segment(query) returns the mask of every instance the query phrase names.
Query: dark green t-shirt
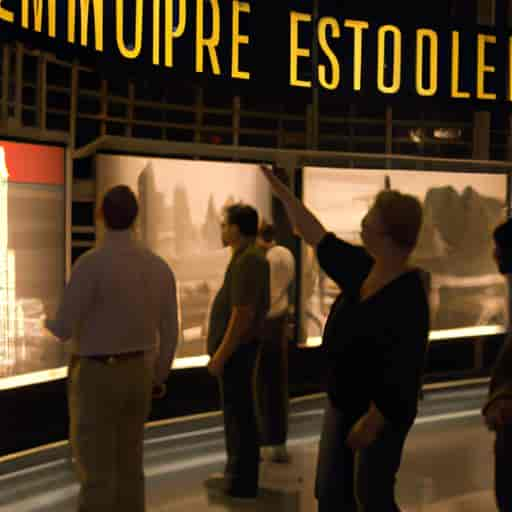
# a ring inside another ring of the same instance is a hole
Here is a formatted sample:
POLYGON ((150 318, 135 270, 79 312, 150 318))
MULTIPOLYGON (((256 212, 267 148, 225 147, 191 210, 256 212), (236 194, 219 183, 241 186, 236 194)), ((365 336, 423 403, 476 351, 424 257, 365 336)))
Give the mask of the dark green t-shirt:
POLYGON ((250 244, 234 254, 227 268, 223 284, 216 296, 211 309, 207 346, 209 355, 213 355, 221 343, 228 325, 231 314, 232 308, 236 306, 253 306, 255 311, 254 323, 249 330, 252 339, 241 340, 243 344, 258 340, 263 322, 267 315, 270 305, 270 271, 268 262, 263 251, 254 244, 250 244))

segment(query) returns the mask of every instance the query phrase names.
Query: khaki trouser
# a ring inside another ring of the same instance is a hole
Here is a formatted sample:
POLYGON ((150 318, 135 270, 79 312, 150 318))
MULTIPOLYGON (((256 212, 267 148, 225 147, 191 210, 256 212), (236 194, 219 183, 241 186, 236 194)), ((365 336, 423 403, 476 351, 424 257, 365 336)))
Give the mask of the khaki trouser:
POLYGON ((145 512, 145 502, 143 459, 144 423, 150 411, 154 358, 148 354, 136 356, 109 364, 87 358, 73 358, 70 365, 69 398, 70 422, 70 440, 80 486, 78 512, 145 512))

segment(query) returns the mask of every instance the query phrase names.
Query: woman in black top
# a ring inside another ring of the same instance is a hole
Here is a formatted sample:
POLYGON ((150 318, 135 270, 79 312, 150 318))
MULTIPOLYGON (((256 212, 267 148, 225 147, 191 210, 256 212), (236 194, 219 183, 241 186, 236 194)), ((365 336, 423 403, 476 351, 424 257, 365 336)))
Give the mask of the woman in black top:
POLYGON ((327 232, 318 220, 280 181, 269 168, 261 167, 275 192, 283 202, 292 223, 305 242, 316 248, 319 263, 327 275, 339 285, 341 293, 333 304, 324 329, 323 344, 328 354, 328 402, 320 445, 316 487, 319 511, 400 512, 394 497, 395 480, 400 464, 404 442, 416 416, 429 330, 429 312, 424 271, 409 266, 410 255, 416 244, 422 220, 421 206, 416 198, 393 191, 382 191, 363 220, 361 234, 364 247, 354 246, 327 232))
MULTIPOLYGON (((495 448, 494 452, 495 458, 494 463, 495 474, 494 482, 497 507, 500 512, 508 512, 512 510, 512 487, 510 483, 510 469, 512 458, 512 336, 509 325, 509 333, 494 366, 491 377, 488 399, 482 411, 484 415, 488 428, 496 433, 495 448)), ((494 256, 500 273, 504 275, 510 283, 512 272, 512 219, 508 219, 494 230, 493 236, 495 244, 494 256)))

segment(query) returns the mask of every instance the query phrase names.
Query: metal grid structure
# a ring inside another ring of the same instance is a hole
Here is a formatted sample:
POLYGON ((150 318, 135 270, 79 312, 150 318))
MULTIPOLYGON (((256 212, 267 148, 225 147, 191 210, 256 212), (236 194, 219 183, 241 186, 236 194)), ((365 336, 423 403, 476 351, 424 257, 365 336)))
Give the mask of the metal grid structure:
MULTIPOLYGON (((153 85, 104 78, 98 70, 26 47, 21 43, 4 44, 0 52, 0 135, 43 142, 58 142, 68 145, 72 152, 103 136, 115 136, 152 141, 193 143, 220 146, 234 150, 240 146, 274 149, 311 150, 368 154, 395 154, 425 157, 494 160, 506 160, 512 152, 507 115, 464 112, 401 112, 400 108, 380 105, 372 110, 351 104, 325 105, 313 95, 311 103, 298 106, 282 105, 278 108, 251 105, 251 98, 223 96, 199 86, 178 88, 174 83, 171 91, 162 89, 155 94, 153 85), (488 123, 489 129, 486 134, 481 128, 488 123)), ((89 208, 94 199, 92 177, 89 171, 83 172, 76 165, 73 188, 75 213, 89 208)), ((94 231, 90 223, 78 220, 73 227, 73 245, 78 253, 92 244, 94 231)))
MULTIPOLYGON (((102 78, 97 70, 38 51, 28 49, 20 43, 4 45, 1 52, 0 118, 3 132, 23 129, 28 136, 32 132, 36 139, 49 135, 72 136, 71 143, 81 146, 101 135, 109 135, 237 146, 247 146, 404 154, 445 157, 473 158, 473 134, 474 122, 467 110, 450 113, 415 112, 413 116, 409 112, 380 105, 372 111, 350 104, 324 105, 320 100, 316 106, 314 102, 290 109, 285 104, 279 108, 251 105, 250 99, 238 96, 221 98, 202 87, 186 87, 180 92, 173 83, 171 91, 161 90, 156 98, 149 84, 119 83, 102 78)), ((509 145, 508 129, 496 115, 496 127, 491 132, 490 156, 502 154, 509 145)))

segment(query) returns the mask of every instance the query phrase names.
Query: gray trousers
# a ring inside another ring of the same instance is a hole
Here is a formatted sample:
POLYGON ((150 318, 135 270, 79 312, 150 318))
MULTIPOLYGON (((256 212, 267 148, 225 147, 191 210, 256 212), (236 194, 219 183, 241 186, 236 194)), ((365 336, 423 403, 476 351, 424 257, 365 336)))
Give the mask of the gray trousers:
POLYGON ((86 358, 73 358, 70 365, 69 382, 70 441, 80 487, 78 512, 145 512, 145 500, 143 464, 143 449, 144 423, 150 411, 154 359, 147 354, 109 364, 86 358))
POLYGON ((329 403, 326 409, 319 451, 315 491, 319 512, 401 512, 395 501, 394 493, 397 473, 400 465, 404 443, 409 429, 398 432, 391 427, 386 427, 375 442, 367 448, 354 452, 344 444, 354 422, 348 422, 342 413, 336 409, 329 403))

